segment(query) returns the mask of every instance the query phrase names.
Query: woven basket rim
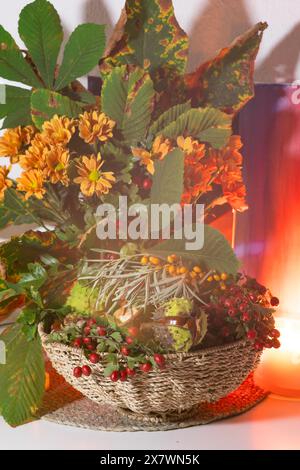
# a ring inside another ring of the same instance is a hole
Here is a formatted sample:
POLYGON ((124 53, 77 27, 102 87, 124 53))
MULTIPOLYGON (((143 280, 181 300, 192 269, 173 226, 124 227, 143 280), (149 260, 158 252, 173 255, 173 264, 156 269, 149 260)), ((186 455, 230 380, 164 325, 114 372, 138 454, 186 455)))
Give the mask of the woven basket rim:
MULTIPOLYGON (((200 349, 195 351, 185 352, 171 353, 161 354, 167 359, 186 358, 198 356, 204 354, 211 354, 217 352, 227 352, 234 349, 247 345, 250 347, 253 347, 251 342, 245 338, 230 343, 219 346, 213 346, 208 348, 200 349)), ((72 350, 77 351, 75 347, 57 342, 51 342, 52 346, 61 348, 62 351, 68 351, 72 350)), ((44 330, 43 323, 39 323, 38 329, 42 342, 46 341, 49 335, 44 330)), ((108 353, 102 353, 104 356, 108 353)))

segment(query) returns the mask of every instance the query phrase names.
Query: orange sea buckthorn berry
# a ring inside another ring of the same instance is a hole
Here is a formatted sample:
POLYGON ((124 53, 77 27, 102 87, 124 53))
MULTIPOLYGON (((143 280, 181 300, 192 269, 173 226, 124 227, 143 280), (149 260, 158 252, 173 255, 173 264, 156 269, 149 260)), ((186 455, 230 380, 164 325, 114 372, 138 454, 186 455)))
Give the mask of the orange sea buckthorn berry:
POLYGON ((198 274, 200 274, 202 271, 200 267, 198 266, 194 266, 193 269, 194 272, 198 274))
POLYGON ((169 255, 168 258, 168 262, 173 263, 177 261, 177 255, 173 254, 171 255, 169 255))
POLYGON ((156 257, 150 257, 149 259, 150 263, 156 266, 158 266, 160 263, 160 259, 156 257))
POLYGON ((226 284, 224 282, 220 282, 220 286, 221 290, 226 290, 226 284))
POLYGON ((228 279, 228 275, 226 273, 222 273, 221 276, 221 280, 226 281, 228 279))
POLYGON ((172 265, 169 265, 167 269, 168 269, 169 274, 174 275, 176 272, 176 267, 172 265))
POLYGON ((188 269, 186 267, 182 266, 180 269, 180 274, 184 274, 188 273, 188 269))
POLYGON ((209 276, 207 279, 207 282, 212 282, 213 280, 213 276, 209 276))
POLYGON ((142 260, 139 262, 143 265, 147 265, 149 261, 148 257, 144 256, 140 259, 142 260))
POLYGON ((193 271, 192 271, 189 273, 191 278, 193 279, 197 278, 197 273, 193 271))
POLYGON ((221 277, 217 274, 216 273, 213 277, 216 282, 217 280, 217 282, 221 280, 221 277))

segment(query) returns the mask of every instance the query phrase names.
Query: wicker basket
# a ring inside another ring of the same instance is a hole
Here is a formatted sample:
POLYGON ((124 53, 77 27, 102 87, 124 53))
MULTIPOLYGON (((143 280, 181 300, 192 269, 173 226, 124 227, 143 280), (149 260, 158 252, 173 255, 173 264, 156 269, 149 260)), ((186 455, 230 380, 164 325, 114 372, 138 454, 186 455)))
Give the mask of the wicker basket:
POLYGON ((80 364, 87 363, 80 350, 58 343, 47 343, 47 335, 40 326, 39 331, 44 348, 53 366, 65 379, 69 383, 86 397, 99 404, 105 402, 117 407, 129 410, 139 414, 163 414, 182 413, 193 408, 201 402, 214 402, 227 395, 237 389, 259 362, 260 354, 254 350, 253 345, 245 340, 220 347, 215 347, 188 353, 172 354, 165 355, 166 367, 162 370, 155 370, 147 374, 139 372, 132 378, 125 382, 114 382, 103 376, 103 364, 91 365, 93 372, 90 377, 74 378, 73 369, 80 364))

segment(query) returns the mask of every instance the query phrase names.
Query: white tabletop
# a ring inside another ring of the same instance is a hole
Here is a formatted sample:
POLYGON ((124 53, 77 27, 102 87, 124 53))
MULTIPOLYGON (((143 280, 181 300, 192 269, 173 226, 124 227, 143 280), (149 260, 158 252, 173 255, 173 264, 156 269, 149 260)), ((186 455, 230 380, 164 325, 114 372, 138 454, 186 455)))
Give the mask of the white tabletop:
POLYGON ((208 449, 259 450, 286 449, 291 450, 300 449, 300 401, 284 400, 273 397, 269 397, 255 408, 240 416, 208 425, 172 431, 156 432, 110 433, 73 428, 43 421, 39 421, 25 425, 15 429, 10 428, 0 417, 0 449, 61 450, 134 450, 138 449, 151 450, 155 449, 160 450, 170 449, 175 450, 203 450, 208 449))

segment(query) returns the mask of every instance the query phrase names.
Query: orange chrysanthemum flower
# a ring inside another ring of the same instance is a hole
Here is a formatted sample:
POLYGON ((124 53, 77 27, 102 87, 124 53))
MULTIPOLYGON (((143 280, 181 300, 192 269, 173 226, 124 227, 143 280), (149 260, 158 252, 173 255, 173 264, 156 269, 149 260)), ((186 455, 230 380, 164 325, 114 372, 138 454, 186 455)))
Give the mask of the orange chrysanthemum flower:
POLYGON ((6 190, 12 186, 12 181, 7 178, 8 174, 9 174, 10 168, 8 168, 4 166, 0 166, 0 201, 2 201, 4 197, 5 193, 6 190))
POLYGON ((44 171, 45 178, 51 180, 49 181, 53 184, 61 183, 66 186, 69 184, 69 179, 67 171, 68 169, 70 156, 69 151, 62 146, 52 146, 46 154, 45 159, 46 165, 44 171))
POLYGON ((205 144, 201 143, 200 144, 197 140, 193 140, 192 137, 188 137, 184 138, 183 136, 179 136, 177 139, 177 144, 180 149, 183 150, 186 156, 193 155, 197 155, 199 160, 200 155, 201 153, 201 157, 204 156, 205 152, 205 144))
POLYGON ((173 149, 172 145, 169 139, 164 139, 163 136, 157 136, 153 142, 151 151, 141 147, 132 147, 132 153, 134 157, 140 159, 140 165, 144 165, 149 173, 153 175, 155 170, 154 163, 155 160, 163 160, 168 153, 173 149))
POLYGON ((11 158, 11 162, 14 163, 18 161, 18 155, 22 147, 22 131, 20 126, 16 128, 6 130, 2 137, 0 137, 0 156, 5 156, 11 158))
POLYGON ((80 188, 83 195, 90 197, 95 194, 99 197, 103 194, 108 194, 108 193, 112 187, 112 183, 116 182, 113 172, 106 172, 100 171, 105 161, 102 161, 100 153, 98 153, 98 156, 93 155, 89 157, 85 156, 82 157, 81 162, 77 165, 78 171, 79 176, 73 180, 75 183, 80 185, 80 188))
POLYGON ((162 135, 156 137, 153 143, 152 148, 152 152, 153 158, 161 160, 165 158, 165 157, 172 149, 172 145, 169 139, 165 139, 162 135))
POLYGON ((34 196, 38 199, 42 199, 46 191, 43 186, 44 182, 44 178, 42 170, 33 169, 23 173, 21 177, 17 178, 17 184, 18 182, 17 189, 18 191, 25 192, 25 198, 26 200, 33 196, 34 196))
POLYGON ((33 169, 44 170, 46 163, 46 155, 49 149, 47 147, 41 134, 40 133, 35 135, 34 139, 31 141, 31 145, 25 153, 26 154, 20 155, 19 163, 23 170, 29 170, 33 169))
POLYGON ((71 140, 72 136, 75 132, 75 121, 66 117, 60 117, 56 114, 51 120, 46 122, 43 124, 41 136, 45 144, 53 144, 51 145, 60 144, 65 145, 71 140))
POLYGON ((113 130, 115 126, 115 122, 109 118, 103 113, 99 113, 96 111, 90 111, 80 115, 79 126, 79 135, 86 143, 91 144, 95 143, 98 139, 101 142, 105 142, 113 136, 113 130))
POLYGON ((36 128, 34 126, 30 125, 26 126, 21 129, 22 141, 23 145, 29 145, 34 137, 34 136, 36 132, 36 128))
POLYGON ((154 166, 154 162, 152 158, 152 154, 144 148, 139 148, 135 147, 133 148, 132 149, 132 153, 134 157, 139 159, 140 161, 140 165, 142 165, 146 166, 147 171, 152 175, 153 175, 155 170, 154 166))

